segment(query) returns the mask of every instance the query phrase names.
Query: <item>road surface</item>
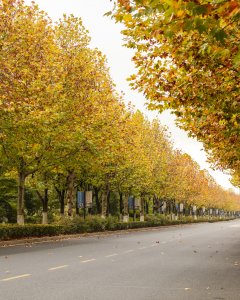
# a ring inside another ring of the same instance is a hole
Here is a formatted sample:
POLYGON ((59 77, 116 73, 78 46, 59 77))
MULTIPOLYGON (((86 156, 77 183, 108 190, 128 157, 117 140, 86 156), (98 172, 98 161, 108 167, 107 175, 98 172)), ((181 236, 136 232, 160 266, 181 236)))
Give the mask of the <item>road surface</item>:
POLYGON ((163 227, 141 231, 80 238, 61 241, 15 246, 0 248, 0 300, 140 300, 198 300, 217 299, 240 300, 240 220, 226 222, 193 224, 178 226, 163 227))

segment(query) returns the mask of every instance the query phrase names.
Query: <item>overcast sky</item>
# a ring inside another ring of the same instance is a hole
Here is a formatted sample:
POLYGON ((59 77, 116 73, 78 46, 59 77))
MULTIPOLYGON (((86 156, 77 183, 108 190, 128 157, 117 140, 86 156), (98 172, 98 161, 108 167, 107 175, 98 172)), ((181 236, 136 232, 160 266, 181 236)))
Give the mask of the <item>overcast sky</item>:
MULTIPOLYGON (((117 90, 124 93, 127 102, 131 101, 136 107, 143 111, 151 119, 158 114, 145 110, 144 104, 145 100, 143 96, 135 91, 132 91, 128 86, 126 79, 130 74, 134 73, 134 65, 131 60, 133 51, 122 46, 123 42, 120 32, 123 27, 119 24, 115 24, 115 22, 108 17, 103 16, 107 11, 111 10, 112 4, 109 0, 35 0, 39 7, 48 13, 53 20, 59 19, 65 13, 74 15, 82 18, 84 26, 88 29, 91 39, 91 47, 97 47, 106 55, 111 75, 117 86, 117 90)), ((186 133, 178 128, 174 124, 174 117, 168 111, 158 115, 158 117, 163 125, 168 125, 175 147, 191 155, 194 160, 198 162, 202 169, 207 169, 217 182, 227 189, 232 187, 229 181, 229 176, 219 171, 212 171, 206 161, 206 157, 205 153, 202 149, 201 143, 187 137, 186 133)), ((31 2, 30 0, 24 0, 27 4, 31 2)))

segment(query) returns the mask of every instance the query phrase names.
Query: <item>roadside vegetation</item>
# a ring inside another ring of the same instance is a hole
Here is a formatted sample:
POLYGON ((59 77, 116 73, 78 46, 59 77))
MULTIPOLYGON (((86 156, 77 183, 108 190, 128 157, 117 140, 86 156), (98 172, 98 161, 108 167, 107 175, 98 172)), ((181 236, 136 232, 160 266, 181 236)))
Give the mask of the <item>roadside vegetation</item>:
POLYGON ((80 19, 73 16, 64 16, 54 25, 49 17, 34 4, 26 6, 22 0, 2 0, 0 6, 0 112, 0 223, 15 223, 26 226, 0 225, 0 239, 120 229, 183 223, 191 221, 214 220, 237 216, 240 209, 240 197, 232 192, 222 189, 206 170, 201 170, 198 164, 188 155, 174 148, 166 129, 156 120, 150 121, 139 111, 135 111, 131 104, 127 105, 121 95, 117 93, 110 77, 105 56, 97 49, 90 49, 89 44, 90 38, 80 19), (39 226, 40 223, 52 225, 39 226))
POLYGON ((33 238, 59 236, 80 234, 89 233, 93 233, 115 231, 133 229, 148 228, 152 227, 176 225, 192 223, 209 222, 215 222, 232 220, 236 217, 218 216, 219 217, 208 216, 196 218, 189 216, 190 217, 181 216, 183 217, 173 219, 169 216, 162 215, 160 216, 148 216, 145 221, 139 222, 140 221, 121 222, 115 217, 108 217, 104 219, 97 216, 88 216, 85 220, 79 217, 76 217, 71 220, 67 219, 47 225, 33 224, 26 224, 23 226, 14 224, 2 225, 0 227, 0 241, 4 241, 16 239, 29 239, 30 242, 33 238))

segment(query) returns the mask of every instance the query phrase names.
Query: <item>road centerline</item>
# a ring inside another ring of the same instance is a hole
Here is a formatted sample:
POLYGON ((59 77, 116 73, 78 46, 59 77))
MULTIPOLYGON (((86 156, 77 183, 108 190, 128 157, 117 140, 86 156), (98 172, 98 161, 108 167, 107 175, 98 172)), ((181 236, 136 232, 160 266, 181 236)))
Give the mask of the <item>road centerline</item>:
POLYGON ((117 253, 113 253, 113 254, 106 255, 105 258, 114 257, 112 256, 117 256, 118 254, 117 253))
POLYGON ((68 267, 70 265, 63 265, 54 267, 48 269, 48 271, 52 271, 64 268, 68 267))
POLYGON ((82 263, 88 263, 89 262, 96 261, 96 259, 94 258, 90 259, 86 260, 80 262, 82 263))
POLYGON ((1 281, 4 282, 12 280, 19 279, 31 276, 31 274, 21 274, 23 275, 19 275, 15 276, 2 279, 1 281))
POLYGON ((123 254, 127 254, 133 252, 135 250, 131 249, 130 249, 125 251, 124 250, 123 254))

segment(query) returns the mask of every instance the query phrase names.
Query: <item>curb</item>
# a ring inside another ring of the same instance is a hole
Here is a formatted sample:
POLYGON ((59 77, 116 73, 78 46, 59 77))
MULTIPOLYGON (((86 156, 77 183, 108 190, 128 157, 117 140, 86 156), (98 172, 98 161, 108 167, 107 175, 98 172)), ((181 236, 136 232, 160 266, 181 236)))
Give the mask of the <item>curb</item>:
POLYGON ((30 244, 48 243, 53 242, 59 242, 67 240, 84 238, 87 237, 95 237, 99 238, 103 236, 116 235, 120 235, 127 234, 133 232, 137 232, 159 230, 165 228, 173 227, 191 225, 196 223, 189 223, 187 224, 177 224, 160 226, 152 227, 138 228, 118 230, 99 232, 86 233, 76 234, 65 235, 51 236, 40 237, 34 238, 16 239, 12 240, 0 241, 0 248, 11 247, 30 244))
MULTIPOLYGON (((164 228, 184 226, 190 226, 194 224, 205 223, 209 223, 209 221, 204 221, 200 222, 196 222, 181 224, 172 224, 149 227, 136 228, 128 229, 116 230, 99 232, 83 233, 64 235, 53 236, 35 237, 31 237, 22 239, 18 239, 10 240, 0 241, 0 248, 9 247, 32 244, 48 243, 53 242, 59 242, 72 239, 78 239, 86 237, 97 237, 99 238, 103 236, 127 234, 133 232, 139 232, 148 231, 159 230, 164 228)), ((229 220, 222 220, 218 222, 220 222, 227 221, 231 221, 229 220)))

